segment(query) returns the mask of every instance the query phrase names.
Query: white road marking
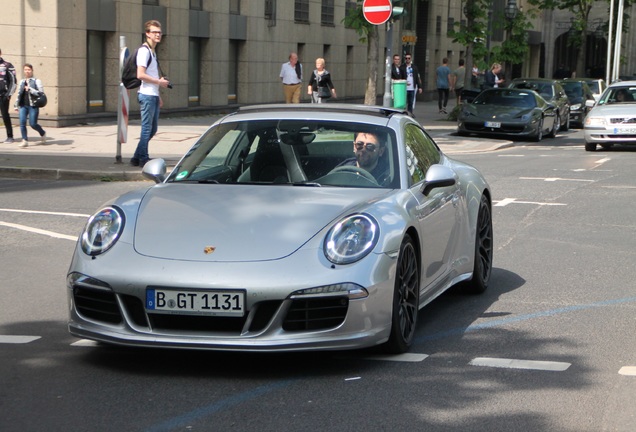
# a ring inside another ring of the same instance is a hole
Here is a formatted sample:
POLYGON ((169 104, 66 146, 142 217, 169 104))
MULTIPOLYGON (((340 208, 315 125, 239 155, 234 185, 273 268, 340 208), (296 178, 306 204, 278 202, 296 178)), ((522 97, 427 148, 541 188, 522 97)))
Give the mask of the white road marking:
POLYGON ((0 208, 0 211, 9 212, 23 213, 34 214, 43 214, 52 215, 67 216, 87 218, 91 216, 90 215, 74 213, 58 212, 41 211, 31 210, 9 209, 0 208))
POLYGON ((563 206, 568 205, 563 203, 547 203, 537 202, 523 201, 519 201, 515 198, 507 198, 497 201, 498 200, 493 200, 494 203, 497 203, 493 206, 500 206, 498 207, 506 206, 509 204, 530 204, 544 206, 563 206))
POLYGON ((358 377, 345 378, 345 381, 350 381, 359 380, 362 378, 358 376, 358 377))
POLYGON ((0 335, 0 343, 11 344, 25 344, 37 340, 41 338, 41 336, 22 336, 4 335, 0 335))
POLYGON ((91 347, 93 347, 98 346, 98 342, 90 340, 85 339, 81 339, 71 344, 71 346, 91 347))
POLYGON ((601 159, 594 162, 598 165, 595 166, 599 166, 611 160, 611 158, 606 158, 608 157, 601 159))
POLYGON ((524 180, 542 180, 548 182, 564 181, 585 182, 594 182, 594 180, 584 179, 570 179, 555 177, 551 178, 533 177, 519 177, 519 179, 524 180))
POLYGON ((619 371, 619 374, 627 376, 636 376, 636 366, 624 366, 626 367, 622 367, 619 371))
POLYGON ((46 235, 54 238, 65 239, 73 241, 77 241, 78 237, 74 236, 67 235, 45 230, 29 227, 24 225, 16 224, 5 222, 0 221, 0 226, 4 226, 17 229, 38 234, 46 235))
POLYGON ((429 356, 427 354, 409 353, 394 355, 378 355, 368 356, 362 357, 366 360, 379 360, 384 361, 407 362, 421 362, 429 356))
POLYGON ((525 155, 521 155, 507 154, 500 154, 502 155, 498 155, 498 157, 525 157, 525 155))
POLYGON ((502 368, 536 370, 551 371, 566 371, 571 365, 571 363, 560 362, 542 361, 523 360, 499 358, 479 357, 469 362, 469 365, 477 366, 502 368))

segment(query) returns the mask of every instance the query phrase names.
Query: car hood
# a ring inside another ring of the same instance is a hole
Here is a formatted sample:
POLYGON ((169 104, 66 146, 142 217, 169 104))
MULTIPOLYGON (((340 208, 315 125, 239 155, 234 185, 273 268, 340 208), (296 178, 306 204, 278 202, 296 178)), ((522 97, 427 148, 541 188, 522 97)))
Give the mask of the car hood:
POLYGON ((138 253, 157 258, 217 262, 225 262, 275 260, 290 255, 341 215, 359 210, 391 192, 386 189, 370 189, 326 188, 299 186, 275 186, 184 184, 162 184, 150 189, 140 202, 134 233, 134 248, 138 253))
POLYGON ((632 103, 612 104, 595 105, 591 112, 587 115, 590 116, 594 115, 605 116, 614 116, 622 118, 636 118, 636 102, 632 103))

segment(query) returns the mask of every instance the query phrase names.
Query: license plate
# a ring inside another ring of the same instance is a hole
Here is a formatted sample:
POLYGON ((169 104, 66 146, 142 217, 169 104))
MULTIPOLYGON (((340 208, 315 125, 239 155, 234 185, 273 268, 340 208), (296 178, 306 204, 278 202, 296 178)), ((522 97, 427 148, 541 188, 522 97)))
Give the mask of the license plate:
POLYGON ((614 130, 614 134, 617 135, 632 135, 636 134, 636 128, 615 128, 614 130))
POLYGON ((178 314, 185 314, 242 317, 244 315, 245 309, 245 291, 239 291, 207 290, 203 291, 172 290, 164 289, 147 289, 146 300, 146 308, 148 311, 178 314))
POLYGON ((498 128, 502 127, 500 122, 494 122, 486 121, 485 123, 485 127, 498 128))

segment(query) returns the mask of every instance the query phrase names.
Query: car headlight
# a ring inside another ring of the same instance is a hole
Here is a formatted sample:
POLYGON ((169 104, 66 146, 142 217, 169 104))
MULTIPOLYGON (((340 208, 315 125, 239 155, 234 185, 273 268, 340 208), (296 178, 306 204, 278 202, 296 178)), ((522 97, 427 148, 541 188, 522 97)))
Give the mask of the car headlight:
POLYGON ((575 104, 570 106, 570 110, 580 110, 582 108, 582 104, 578 103, 580 104, 575 104))
POLYGON ((349 264, 358 261, 370 253, 377 243, 379 235, 379 228, 377 223, 371 216, 363 214, 356 214, 345 217, 330 229, 325 239, 324 246, 324 252, 327 258, 332 262, 336 264, 349 264))
POLYGON ((585 122, 585 126, 592 126, 590 127, 599 126, 606 126, 606 122, 605 118, 601 117, 593 117, 587 116, 585 122))
POLYGON ((119 209, 115 207, 107 207, 90 217, 80 239, 82 251, 88 255, 94 256, 104 253, 115 244, 124 228, 125 220, 123 212, 119 209))

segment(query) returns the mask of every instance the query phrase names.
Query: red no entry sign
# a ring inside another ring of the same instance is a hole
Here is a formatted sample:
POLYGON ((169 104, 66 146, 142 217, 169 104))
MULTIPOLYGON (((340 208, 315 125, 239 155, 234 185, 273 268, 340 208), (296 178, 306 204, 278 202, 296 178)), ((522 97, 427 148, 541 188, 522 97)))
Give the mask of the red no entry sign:
POLYGON ((370 23, 375 25, 379 25, 385 23, 391 17, 392 13, 392 6, 390 0, 364 0, 363 5, 363 14, 366 20, 370 23))

